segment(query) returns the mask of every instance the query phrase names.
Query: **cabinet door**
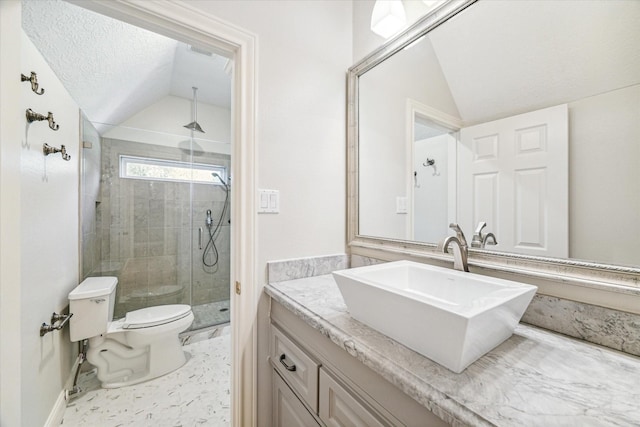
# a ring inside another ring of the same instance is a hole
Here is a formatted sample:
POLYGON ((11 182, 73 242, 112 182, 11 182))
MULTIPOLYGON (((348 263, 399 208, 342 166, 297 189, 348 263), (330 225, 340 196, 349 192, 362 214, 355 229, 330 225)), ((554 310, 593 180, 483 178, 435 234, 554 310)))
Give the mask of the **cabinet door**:
POLYGON ((319 425, 313 417, 307 410, 301 402, 282 379, 276 370, 272 371, 273 395, 273 406, 272 410, 273 418, 273 427, 319 427, 319 425))
POLYGON ((350 393, 325 372, 324 368, 320 368, 319 385, 319 415, 321 420, 329 427, 381 427, 391 425, 382 422, 365 407, 358 402, 350 393))
POLYGON ((312 359, 304 350, 291 340, 281 331, 272 324, 271 331, 271 359, 275 367, 281 376, 293 390, 295 390, 308 405, 315 414, 317 412, 318 372, 319 364, 312 359))

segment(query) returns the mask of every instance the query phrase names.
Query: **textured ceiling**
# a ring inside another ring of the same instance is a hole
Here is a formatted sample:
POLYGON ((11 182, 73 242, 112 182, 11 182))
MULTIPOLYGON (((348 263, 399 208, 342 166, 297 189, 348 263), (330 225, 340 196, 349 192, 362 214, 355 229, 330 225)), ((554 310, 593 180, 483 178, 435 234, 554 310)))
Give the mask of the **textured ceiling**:
POLYGON ((228 59, 215 55, 209 56, 194 52, 185 44, 154 33, 58 0, 23 0, 23 29, 60 79, 69 93, 92 122, 112 124, 118 124, 169 94, 191 99, 193 86, 198 87, 198 101, 228 108, 230 104, 231 90, 230 76, 224 70, 228 59))

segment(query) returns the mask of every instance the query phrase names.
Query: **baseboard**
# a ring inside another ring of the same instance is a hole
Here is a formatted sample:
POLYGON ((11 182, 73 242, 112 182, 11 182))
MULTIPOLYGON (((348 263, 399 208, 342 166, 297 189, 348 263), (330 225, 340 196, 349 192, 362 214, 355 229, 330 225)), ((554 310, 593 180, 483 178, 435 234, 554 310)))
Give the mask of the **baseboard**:
POLYGON ((67 390, 70 390, 73 386, 73 382, 75 377, 75 373, 79 365, 79 359, 76 358, 70 373, 64 385, 64 388, 60 392, 48 417, 43 427, 57 427, 62 423, 67 403, 67 390))
POLYGON ((60 426, 63 420, 64 414, 66 407, 66 390, 62 390, 59 394, 57 399, 43 427, 53 427, 60 426))

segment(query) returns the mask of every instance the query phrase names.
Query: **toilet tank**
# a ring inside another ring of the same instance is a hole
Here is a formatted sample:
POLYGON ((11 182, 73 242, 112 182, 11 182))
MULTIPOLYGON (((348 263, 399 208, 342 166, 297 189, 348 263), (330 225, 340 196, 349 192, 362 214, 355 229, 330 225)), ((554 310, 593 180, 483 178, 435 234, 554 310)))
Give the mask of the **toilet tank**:
POLYGON ((116 277, 90 277, 86 279, 69 293, 68 298, 70 302, 69 312, 74 314, 69 320, 70 328, 70 337, 73 342, 97 336, 106 332, 108 327, 108 323, 112 321, 115 304, 115 296, 117 281, 116 277))

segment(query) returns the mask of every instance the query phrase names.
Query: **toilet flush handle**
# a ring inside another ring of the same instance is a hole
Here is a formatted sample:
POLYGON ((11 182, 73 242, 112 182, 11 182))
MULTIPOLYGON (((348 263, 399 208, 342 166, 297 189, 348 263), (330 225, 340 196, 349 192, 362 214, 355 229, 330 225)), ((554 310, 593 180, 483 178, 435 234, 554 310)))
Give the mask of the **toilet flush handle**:
POLYGON ((95 303, 98 304, 105 302, 107 300, 104 298, 93 298, 95 299, 90 299, 90 301, 95 303))

